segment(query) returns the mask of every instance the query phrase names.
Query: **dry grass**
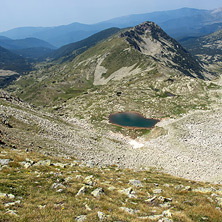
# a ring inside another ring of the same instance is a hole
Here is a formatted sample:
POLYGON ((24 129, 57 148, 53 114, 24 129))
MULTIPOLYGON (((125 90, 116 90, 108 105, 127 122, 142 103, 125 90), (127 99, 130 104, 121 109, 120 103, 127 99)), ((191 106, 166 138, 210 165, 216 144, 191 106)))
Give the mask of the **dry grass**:
MULTIPOLYGON (((68 164, 73 163, 74 159, 64 159, 44 156, 37 153, 27 152, 19 150, 12 150, 2 146, 0 157, 2 159, 10 159, 12 160, 7 167, 3 167, 0 173, 0 192, 15 195, 15 199, 2 198, 0 205, 0 221, 75 221, 75 217, 81 215, 87 215, 87 221, 99 221, 97 214, 98 210, 108 215, 106 221, 149 221, 148 219, 144 220, 137 218, 153 215, 158 215, 170 207, 173 221, 201 221, 205 218, 206 221, 213 221, 217 222, 221 221, 222 213, 216 207, 218 206, 214 199, 210 201, 211 193, 203 194, 195 192, 178 190, 176 186, 181 184, 193 188, 206 186, 211 188, 211 184, 203 184, 174 177, 154 171, 141 171, 137 172, 128 169, 124 170, 119 169, 115 166, 103 168, 88 168, 78 164, 64 168, 53 166, 33 166, 26 169, 19 163, 28 158, 36 162, 43 159, 51 159, 52 163, 58 162, 68 164), (85 194, 78 196, 75 195, 84 184, 84 178, 89 175, 93 175, 95 179, 96 183, 93 187, 89 187, 85 194), (136 191, 136 198, 130 198, 126 195, 118 191, 131 187, 136 191), (105 194, 98 198, 93 197, 91 192, 100 186, 105 190, 105 194), (159 205, 164 203, 158 197, 172 198, 171 206, 163 208, 159 205), (136 179, 142 181, 143 187, 133 187, 129 182, 130 179, 136 179), (56 192, 57 190, 50 187, 55 183, 62 183, 65 187, 62 192, 56 192), (139 210, 136 214, 130 214, 119 208, 124 207, 139 210), (5 204, 18 200, 22 203, 7 208, 5 204), (19 216, 13 216, 6 213, 8 209, 15 210, 19 216), (146 202, 147 199, 156 195, 158 198, 151 203, 146 202), (162 189, 162 194, 153 194, 153 189, 162 189), (69 176, 73 177, 67 182, 64 180, 69 176), (81 175, 81 178, 77 179, 76 175, 81 175), (113 190, 108 189, 113 186, 113 190), (91 209, 87 209, 86 205, 91 209), (45 206, 41 210, 41 206, 45 206)), ((220 187, 214 186, 218 189, 220 187)))

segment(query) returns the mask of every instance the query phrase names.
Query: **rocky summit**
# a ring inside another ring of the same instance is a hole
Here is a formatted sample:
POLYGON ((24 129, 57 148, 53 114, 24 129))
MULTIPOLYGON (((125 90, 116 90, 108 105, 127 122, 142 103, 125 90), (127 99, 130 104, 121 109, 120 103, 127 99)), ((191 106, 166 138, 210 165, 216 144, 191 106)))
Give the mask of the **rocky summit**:
POLYGON ((178 42, 173 39, 162 30, 159 26, 152 22, 145 22, 121 34, 121 37, 125 38, 128 43, 143 54, 151 56, 154 60, 163 65, 171 68, 176 69, 184 74, 192 77, 205 78, 203 72, 204 70, 199 61, 190 55, 178 42))

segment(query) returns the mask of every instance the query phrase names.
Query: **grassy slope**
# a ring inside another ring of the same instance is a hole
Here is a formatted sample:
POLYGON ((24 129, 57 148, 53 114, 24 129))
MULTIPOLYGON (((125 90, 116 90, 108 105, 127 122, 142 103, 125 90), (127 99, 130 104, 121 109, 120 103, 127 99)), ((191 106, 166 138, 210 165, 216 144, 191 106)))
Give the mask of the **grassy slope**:
POLYGON ((113 221, 117 220, 128 221, 151 221, 137 218, 140 217, 154 215, 160 215, 165 210, 170 209, 173 221, 184 221, 184 222, 205 220, 213 222, 220 222, 222 215, 218 204, 215 197, 211 197, 211 193, 216 193, 216 191, 209 192, 204 194, 194 191, 195 188, 202 187, 221 189, 221 187, 209 184, 198 183, 177 178, 164 174, 156 172, 155 170, 135 172, 131 170, 121 170, 116 167, 94 168, 89 168, 81 165, 73 159, 56 158, 40 155, 39 153, 25 152, 22 150, 13 150, 5 145, 0 148, 1 155, 0 159, 10 159, 11 161, 7 167, 3 167, 0 174, 0 192, 14 195, 15 199, 3 198, 0 202, 0 218, 4 221, 73 221, 76 216, 83 215, 87 216, 87 221, 98 221, 97 211, 101 211, 107 215, 109 215, 106 221, 113 221), (24 168, 20 163, 24 161, 26 162, 31 160, 35 162, 48 159, 51 160, 51 164, 56 163, 66 164, 65 168, 57 166, 32 166, 28 168, 24 168), (88 189, 85 194, 75 197, 78 191, 85 183, 84 178, 93 174, 96 184, 88 189), (129 198, 127 195, 119 193, 119 190, 132 187, 136 194, 137 198, 129 198), (91 192, 99 187, 103 187, 105 194, 98 198, 93 197, 91 192), (130 179, 139 179, 142 183, 144 187, 134 187, 128 183, 130 179), (161 196, 173 199, 168 207, 161 207, 161 196), (138 210, 140 212, 133 214, 125 213, 120 207, 125 207, 138 210), (53 190, 52 185, 60 183, 64 186, 61 192, 57 192, 59 188, 53 190), (6 207, 6 203, 11 203, 18 200, 22 201, 14 206, 6 207), (150 203, 144 201, 157 195, 157 199, 150 203), (7 213, 9 209, 15 211, 18 216, 14 216, 7 213), (156 189, 162 189, 162 194, 156 194, 152 192, 156 189), (183 188, 187 186, 191 187, 191 192, 183 188), (86 204, 92 210, 86 210, 86 204), (176 187, 183 184, 182 188, 176 187), (77 175, 80 175, 79 180, 77 175), (113 187, 113 190, 108 188, 113 187), (65 180, 70 177, 68 181, 65 180))
POLYGON ((123 40, 119 41, 118 37, 114 37, 109 41, 104 42, 88 50, 84 53, 77 57, 74 61, 65 63, 58 65, 48 66, 21 79, 15 83, 15 88, 21 90, 17 93, 20 97, 37 105, 43 105, 47 104, 52 103, 56 100, 64 101, 71 97, 74 97, 80 93, 85 91, 89 88, 93 87, 93 77, 94 71, 93 67, 95 67, 98 58, 96 56, 105 54, 110 52, 110 55, 104 60, 103 64, 108 70, 106 76, 110 75, 113 72, 124 66, 128 66, 136 63, 140 63, 142 65, 141 59, 145 60, 135 51, 134 53, 124 52, 120 54, 127 46, 127 45, 123 40), (87 61, 91 60, 90 63, 87 61), (124 59, 127 57, 127 60, 124 59), (88 78, 85 76, 89 76, 88 78))

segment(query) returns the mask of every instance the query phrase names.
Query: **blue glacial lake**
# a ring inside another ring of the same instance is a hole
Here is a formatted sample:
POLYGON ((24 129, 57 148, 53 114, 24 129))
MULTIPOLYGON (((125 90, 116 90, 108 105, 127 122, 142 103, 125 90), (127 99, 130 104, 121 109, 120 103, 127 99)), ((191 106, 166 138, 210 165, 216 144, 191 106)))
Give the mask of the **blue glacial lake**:
POLYGON ((109 122, 115 125, 116 125, 128 128, 143 129, 148 129, 153 127, 161 120, 155 119, 151 119, 143 117, 141 114, 134 112, 122 112, 120 113, 115 113, 110 115, 109 118, 109 122))

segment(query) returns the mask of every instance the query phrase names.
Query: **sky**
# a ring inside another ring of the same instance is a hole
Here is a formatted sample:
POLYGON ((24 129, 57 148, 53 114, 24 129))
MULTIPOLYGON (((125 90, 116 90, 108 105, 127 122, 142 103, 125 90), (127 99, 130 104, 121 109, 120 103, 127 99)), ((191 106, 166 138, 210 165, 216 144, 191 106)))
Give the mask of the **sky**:
POLYGON ((137 14, 175 9, 186 7, 202 9, 213 9, 222 7, 222 0, 0 0, 0 31, 4 31, 18 27, 33 26, 37 27, 41 26, 45 27, 62 25, 66 25, 74 22, 78 22, 87 24, 91 24, 117 17, 133 14, 137 14))

